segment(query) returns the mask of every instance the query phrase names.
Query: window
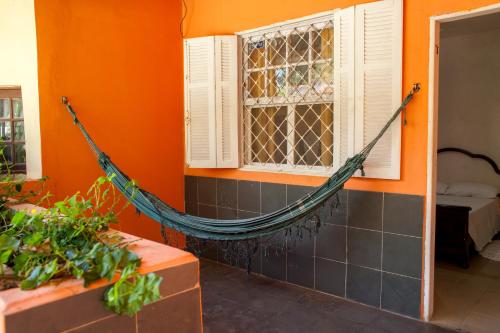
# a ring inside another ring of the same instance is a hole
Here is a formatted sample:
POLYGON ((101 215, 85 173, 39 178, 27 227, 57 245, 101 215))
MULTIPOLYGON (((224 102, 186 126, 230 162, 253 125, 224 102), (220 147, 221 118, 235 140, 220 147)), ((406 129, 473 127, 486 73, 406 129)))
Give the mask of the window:
POLYGON ((329 170, 333 165, 334 136, 333 131, 333 116, 334 112, 333 99, 334 88, 333 79, 333 51, 334 47, 333 14, 318 17, 242 35, 243 134, 244 164, 252 166, 290 170, 296 169, 309 170, 329 170))
POLYGON ((24 121, 23 106, 20 88, 0 88, 0 133, 1 147, 3 150, 3 154, 6 160, 1 160, 2 166, 5 162, 9 163, 11 171, 15 173, 26 173, 26 159, 25 144, 24 121))
MULTIPOLYGON (((185 60, 185 103, 186 163, 189 168, 236 168, 243 165, 245 169, 327 175, 332 174, 351 156, 360 151, 374 138, 400 104, 402 95, 402 0, 385 0, 362 4, 240 33, 235 36, 216 36, 187 39, 184 44, 185 60)), ((366 178, 400 179, 401 124, 395 121, 364 163, 366 178)))

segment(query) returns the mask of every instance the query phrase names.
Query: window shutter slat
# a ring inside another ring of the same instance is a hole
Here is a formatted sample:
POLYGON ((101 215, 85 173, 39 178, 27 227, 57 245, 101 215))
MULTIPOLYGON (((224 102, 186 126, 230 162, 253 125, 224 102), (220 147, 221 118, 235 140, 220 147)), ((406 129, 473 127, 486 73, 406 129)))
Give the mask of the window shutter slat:
POLYGON ((354 149, 354 86, 355 79, 354 64, 354 24, 355 15, 354 6, 335 12, 334 25, 334 82, 335 86, 334 95, 334 166, 335 170, 342 165, 348 157, 352 156, 354 149))
POLYGON ((208 37, 204 38, 197 38, 185 40, 184 50, 185 62, 185 116, 186 162, 190 168, 206 168, 216 167, 215 94, 214 95, 215 85, 214 68, 215 64, 214 57, 214 37, 208 37))
POLYGON ((235 168, 239 167, 239 160, 238 147, 239 143, 238 134, 238 111, 239 107, 238 102, 238 53, 237 36, 219 36, 215 38, 215 52, 216 66, 215 70, 216 76, 216 110, 217 132, 217 168, 235 168))
MULTIPOLYGON (((386 0, 365 4, 357 5, 355 11, 355 54, 355 150, 359 151, 374 138, 400 104, 402 91, 402 0, 386 0)), ((400 179, 401 122, 397 120, 372 151, 365 164, 366 177, 374 178, 395 179, 400 179)))

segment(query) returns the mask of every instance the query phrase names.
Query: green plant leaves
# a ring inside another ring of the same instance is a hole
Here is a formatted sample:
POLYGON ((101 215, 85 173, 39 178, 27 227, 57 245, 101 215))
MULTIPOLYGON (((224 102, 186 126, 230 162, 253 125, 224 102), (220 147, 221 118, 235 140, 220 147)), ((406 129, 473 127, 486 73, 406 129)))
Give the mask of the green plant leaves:
POLYGON ((1 235, 0 236, 0 251, 11 250, 15 250, 19 247, 20 241, 14 237, 5 233, 1 235))
POLYGON ((107 308, 116 313, 123 315, 133 315, 141 309, 145 305, 161 299, 159 288, 162 281, 162 278, 152 272, 146 275, 141 275, 136 271, 136 267, 133 265, 128 265, 122 272, 120 279, 111 287, 105 292, 104 303, 107 308))
MULTIPOLYGON (((68 277, 83 278, 85 287, 97 280, 104 278, 110 281, 118 277, 117 282, 106 291, 104 301, 107 307, 120 314, 133 315, 145 305, 160 298, 159 289, 161 278, 154 274, 140 275, 137 270, 141 263, 141 259, 127 248, 127 244, 116 234, 109 233, 103 234, 117 218, 115 190, 111 182, 112 177, 101 177, 90 187, 87 198, 79 193, 58 202, 43 212, 30 215, 24 212, 13 213, 5 206, 10 199, 0 193, 0 216, 5 222, 1 225, 0 244, 0 279, 3 274, 3 266, 9 266, 19 280, 21 289, 33 289, 55 278, 68 277)), ((22 190, 22 183, 8 183, 11 189, 3 189, 6 194, 22 190)))
POLYGON ((53 277, 57 271, 58 264, 56 259, 55 259, 44 265, 35 266, 28 277, 21 282, 21 289, 27 290, 36 288, 53 277))

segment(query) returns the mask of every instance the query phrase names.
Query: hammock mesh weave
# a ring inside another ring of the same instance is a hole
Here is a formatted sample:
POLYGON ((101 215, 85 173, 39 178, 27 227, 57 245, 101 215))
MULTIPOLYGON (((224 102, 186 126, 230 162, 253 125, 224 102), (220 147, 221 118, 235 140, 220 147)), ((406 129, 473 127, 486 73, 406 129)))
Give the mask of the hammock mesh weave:
POLYGON ((79 128, 93 151, 96 155, 100 166, 108 176, 112 176, 112 182, 118 189, 136 208, 140 212, 148 216, 161 224, 162 228, 166 227, 171 228, 190 236, 205 240, 232 241, 252 240, 271 235, 279 231, 289 229, 295 223, 308 217, 323 203, 342 189, 345 182, 359 169, 363 175, 363 164, 372 149, 412 99, 415 93, 419 91, 420 87, 417 83, 376 137, 359 152, 350 158, 321 186, 312 192, 285 207, 274 212, 253 218, 233 220, 220 220, 193 216, 179 211, 170 206, 153 194, 136 186, 131 186, 131 179, 115 165, 107 155, 99 149, 91 138, 83 125, 78 119, 67 98, 63 97, 63 102, 72 117, 74 122, 79 128))

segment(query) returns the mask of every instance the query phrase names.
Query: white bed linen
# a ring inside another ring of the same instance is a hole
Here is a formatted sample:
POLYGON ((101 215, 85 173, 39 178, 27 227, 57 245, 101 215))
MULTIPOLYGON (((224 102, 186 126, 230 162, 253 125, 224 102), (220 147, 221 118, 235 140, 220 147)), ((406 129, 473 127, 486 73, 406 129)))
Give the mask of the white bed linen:
POLYGON ((498 207, 498 199, 490 199, 471 197, 466 197, 447 195, 437 195, 437 204, 443 205, 462 206, 471 207, 472 210, 469 213, 469 233, 475 244, 476 251, 481 251, 492 239, 499 230, 500 232, 500 211, 498 207))

